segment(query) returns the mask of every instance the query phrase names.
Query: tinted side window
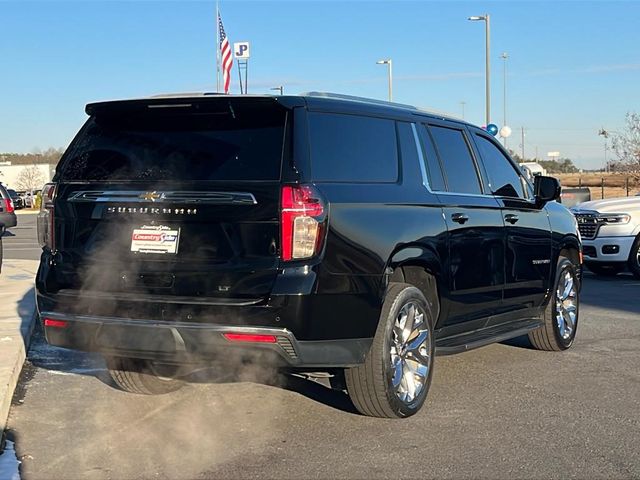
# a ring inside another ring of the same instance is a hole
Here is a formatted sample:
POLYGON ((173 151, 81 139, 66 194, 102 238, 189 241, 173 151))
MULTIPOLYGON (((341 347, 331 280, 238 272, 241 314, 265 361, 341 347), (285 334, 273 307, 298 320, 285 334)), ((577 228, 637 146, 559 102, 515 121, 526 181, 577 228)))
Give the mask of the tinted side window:
POLYGON ((482 193, 475 164, 463 132, 461 130, 450 128, 430 125, 429 128, 444 169, 449 192, 462 193, 478 194, 482 193))
POLYGON ((323 182, 395 183, 398 179, 398 158, 395 122, 392 120, 351 115, 320 113, 310 112, 309 117, 309 133, 311 148, 311 161, 314 180, 323 182))
POLYGON ((420 137, 424 146, 426 167, 430 186, 433 191, 446 191, 446 186, 441 165, 439 160, 431 138, 427 129, 426 125, 422 125, 419 130, 421 134, 420 137))
POLYGON ((523 197, 523 191, 522 182, 520 177, 512 164, 492 141, 481 135, 476 134, 476 143, 484 164, 488 176, 490 189, 494 195, 508 197, 523 197))

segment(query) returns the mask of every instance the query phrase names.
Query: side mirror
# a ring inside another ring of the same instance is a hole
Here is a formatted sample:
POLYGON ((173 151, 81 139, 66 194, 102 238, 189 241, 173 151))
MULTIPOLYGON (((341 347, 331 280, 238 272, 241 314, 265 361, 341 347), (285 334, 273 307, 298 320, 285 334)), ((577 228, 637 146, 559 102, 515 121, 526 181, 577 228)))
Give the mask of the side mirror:
POLYGON ((543 205, 548 202, 558 200, 561 194, 561 186, 559 181, 556 177, 540 176, 534 176, 534 192, 536 203, 543 205))

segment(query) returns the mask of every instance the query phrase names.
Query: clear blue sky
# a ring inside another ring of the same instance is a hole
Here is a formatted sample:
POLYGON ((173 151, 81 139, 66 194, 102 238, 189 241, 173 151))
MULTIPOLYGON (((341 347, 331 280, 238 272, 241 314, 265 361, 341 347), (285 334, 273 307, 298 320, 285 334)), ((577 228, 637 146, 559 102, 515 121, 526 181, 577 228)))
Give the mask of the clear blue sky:
MULTIPOLYGON (((614 131, 622 128, 626 111, 640 111, 640 2, 584 1, 523 2, 393 1, 362 2, 264 1, 256 2, 229 0, 219 2, 229 41, 251 41, 252 47, 249 75, 249 93, 269 93, 269 87, 284 85, 286 94, 313 90, 328 91, 385 99, 387 94, 386 66, 376 65, 375 60, 392 57, 394 69, 394 100, 461 115, 461 101, 466 102, 465 119, 478 124, 484 124, 484 23, 466 21, 469 15, 491 14, 492 120, 502 126, 503 63, 499 54, 508 51, 507 122, 515 132, 508 145, 520 151, 520 126, 525 126, 526 155, 545 157, 548 151, 558 151, 584 169, 602 165, 605 145, 597 133, 600 126, 614 131)), ((162 1, 18 1, 0 1, 0 152, 23 152, 67 145, 85 118, 84 105, 89 101, 147 95, 165 92, 215 90, 215 2, 162 1)), ((234 64, 232 90, 238 93, 237 70, 234 64)))

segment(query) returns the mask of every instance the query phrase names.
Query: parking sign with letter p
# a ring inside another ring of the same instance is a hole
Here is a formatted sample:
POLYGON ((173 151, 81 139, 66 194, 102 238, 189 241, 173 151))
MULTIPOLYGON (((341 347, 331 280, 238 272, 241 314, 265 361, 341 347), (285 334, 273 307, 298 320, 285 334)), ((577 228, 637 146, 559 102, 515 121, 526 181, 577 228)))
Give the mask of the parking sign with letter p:
POLYGON ((249 42, 238 42, 233 44, 234 46, 234 56, 238 59, 250 59, 250 46, 249 42))

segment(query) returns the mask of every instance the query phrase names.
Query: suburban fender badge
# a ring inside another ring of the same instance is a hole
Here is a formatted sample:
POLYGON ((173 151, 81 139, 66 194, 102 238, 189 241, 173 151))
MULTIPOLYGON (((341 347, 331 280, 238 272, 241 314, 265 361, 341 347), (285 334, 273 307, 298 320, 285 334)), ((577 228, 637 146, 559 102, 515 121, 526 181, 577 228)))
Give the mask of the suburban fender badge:
POLYGON ((531 261, 533 265, 537 265, 550 264, 550 259, 535 259, 531 261))

